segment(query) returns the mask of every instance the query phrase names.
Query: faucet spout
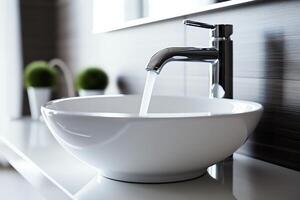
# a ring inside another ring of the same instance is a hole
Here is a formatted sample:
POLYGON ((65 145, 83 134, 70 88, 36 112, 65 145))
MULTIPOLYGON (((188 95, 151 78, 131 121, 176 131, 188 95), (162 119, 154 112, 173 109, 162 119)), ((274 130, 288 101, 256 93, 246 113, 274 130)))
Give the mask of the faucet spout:
POLYGON ((209 48, 181 47, 173 47, 162 49, 152 56, 146 68, 147 71, 153 71, 159 74, 166 63, 173 61, 202 62, 206 62, 210 64, 209 83, 209 97, 214 98, 233 98, 233 41, 231 40, 231 36, 233 32, 233 26, 230 24, 218 24, 212 25, 195 21, 188 20, 184 21, 185 25, 203 28, 211 30, 211 43, 209 48))
POLYGON ((154 71, 158 74, 160 73, 164 65, 172 61, 178 61, 199 62, 205 62, 214 63, 219 58, 219 54, 217 49, 213 48, 205 48, 185 47, 169 47, 171 48, 166 48, 159 51, 151 57, 151 58, 146 68, 147 71, 154 71))

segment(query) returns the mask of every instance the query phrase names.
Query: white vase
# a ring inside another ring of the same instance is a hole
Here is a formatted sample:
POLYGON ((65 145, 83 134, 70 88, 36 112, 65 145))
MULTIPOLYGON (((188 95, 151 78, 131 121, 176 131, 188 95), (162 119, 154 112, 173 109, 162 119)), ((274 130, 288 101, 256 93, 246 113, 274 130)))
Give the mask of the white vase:
POLYGON ((29 100, 31 115, 32 119, 37 120, 39 120, 41 115, 41 111, 40 110, 42 105, 43 105, 49 101, 50 99, 51 92, 51 88, 49 87, 29 87, 27 90, 29 100))
POLYGON ((104 90, 90 90, 80 89, 79 92, 79 96, 91 96, 98 95, 102 95, 104 94, 104 90))

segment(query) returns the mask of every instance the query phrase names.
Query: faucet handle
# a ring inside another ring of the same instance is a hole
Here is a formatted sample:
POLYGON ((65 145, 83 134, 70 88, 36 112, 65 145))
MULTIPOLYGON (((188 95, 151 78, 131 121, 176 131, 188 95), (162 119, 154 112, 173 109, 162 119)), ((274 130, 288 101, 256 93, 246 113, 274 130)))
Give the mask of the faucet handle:
POLYGON ((199 27, 201 28, 212 29, 212 37, 219 38, 230 38, 233 32, 233 26, 230 24, 219 24, 213 25, 196 21, 190 20, 184 20, 184 24, 190 26, 199 27))
POLYGON ((215 29, 216 26, 214 25, 209 24, 196 21, 190 20, 184 20, 184 21, 183 23, 188 26, 192 26, 197 27, 209 29, 215 29))

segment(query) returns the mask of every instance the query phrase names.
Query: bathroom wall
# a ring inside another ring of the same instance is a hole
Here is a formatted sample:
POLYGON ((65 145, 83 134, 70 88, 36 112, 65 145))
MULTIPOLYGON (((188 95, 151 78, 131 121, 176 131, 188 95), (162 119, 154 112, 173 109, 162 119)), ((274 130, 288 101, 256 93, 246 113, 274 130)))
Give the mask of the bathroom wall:
MULTIPOLYGON (((50 60, 56 56, 56 48, 55 44, 56 38, 56 0, 19 0, 20 12, 21 29, 22 43, 22 47, 23 65, 24 67, 29 63, 35 60, 50 60)), ((29 114, 29 107, 27 95, 26 91, 24 89, 23 105, 23 114, 29 114)))
POLYGON ((4 1, 0 1, 0 27, 2 28, 0 32, 0 66, 1 70, 0 77, 0 89, 1 93, 0 104, 0 120, 3 118, 7 118, 12 119, 22 117, 22 57, 20 47, 21 46, 20 41, 20 31, 19 8, 19 0, 14 0, 6 1, 2 0, 4 1))
MULTIPOLYGON (((233 37, 234 43, 234 98, 257 101, 265 105, 265 111, 262 119, 256 131, 242 148, 238 152, 274 163, 300 170, 300 60, 299 56, 300 52, 300 1, 260 1, 260 2, 192 15, 187 18, 209 23, 230 23, 234 25, 234 33, 233 37)), ((58 12, 57 55, 66 61, 75 73, 89 64, 97 64, 106 70, 110 77, 110 83, 107 94, 122 93, 142 93, 146 74, 144 68, 150 58, 156 51, 169 46, 198 46, 207 47, 209 38, 207 30, 202 30, 191 27, 184 27, 182 23, 183 17, 107 33, 91 35, 92 15, 92 1, 76 0, 58 0, 57 7, 58 12)), ((154 90, 154 94, 190 96, 205 96, 208 92, 208 65, 199 63, 169 63, 159 77, 154 90)))

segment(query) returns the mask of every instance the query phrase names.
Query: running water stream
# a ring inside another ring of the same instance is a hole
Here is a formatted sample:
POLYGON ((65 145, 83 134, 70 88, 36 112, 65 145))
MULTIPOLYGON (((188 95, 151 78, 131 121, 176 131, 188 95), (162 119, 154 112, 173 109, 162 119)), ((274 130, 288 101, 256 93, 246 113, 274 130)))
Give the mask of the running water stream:
POLYGON ((140 109, 139 116, 146 116, 148 112, 148 110, 150 103, 151 98, 153 89, 157 75, 157 73, 153 71, 148 71, 143 94, 140 109))

